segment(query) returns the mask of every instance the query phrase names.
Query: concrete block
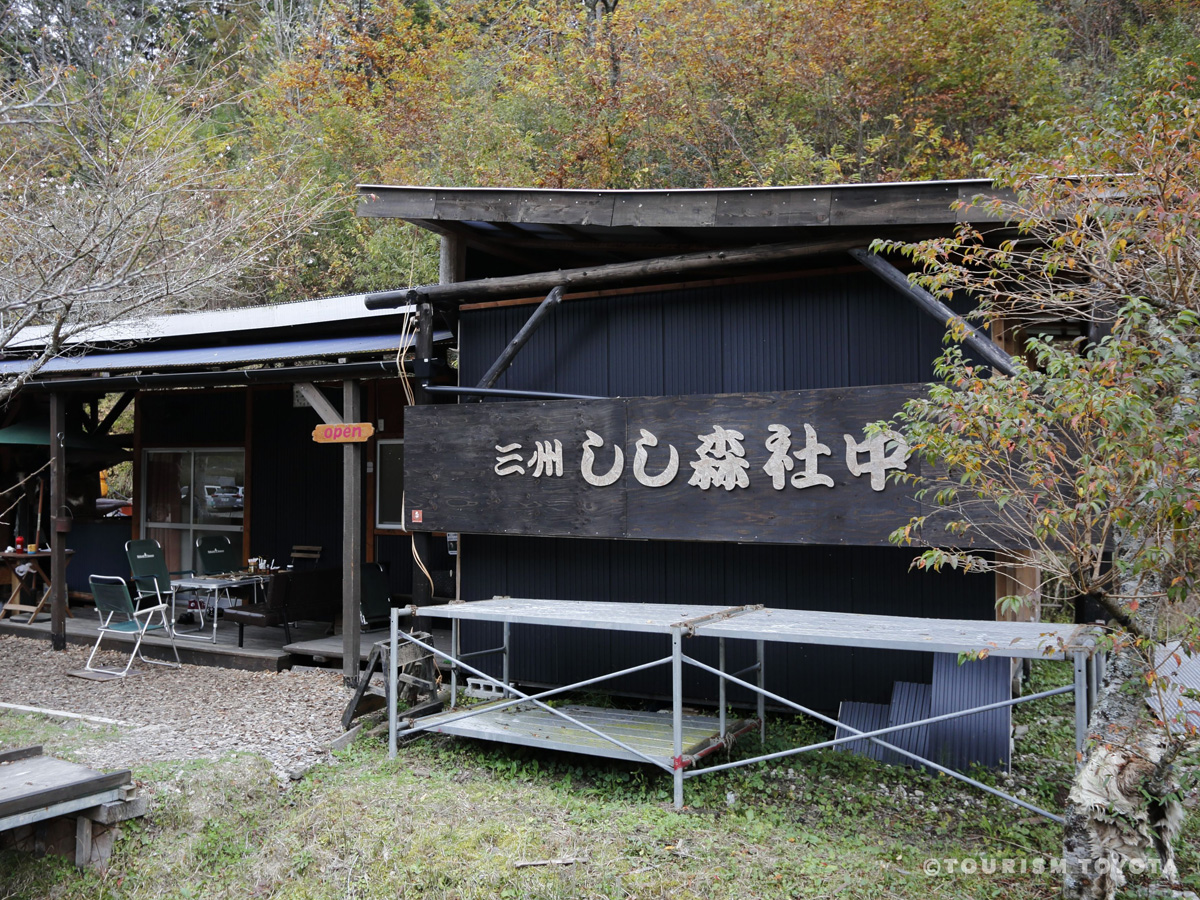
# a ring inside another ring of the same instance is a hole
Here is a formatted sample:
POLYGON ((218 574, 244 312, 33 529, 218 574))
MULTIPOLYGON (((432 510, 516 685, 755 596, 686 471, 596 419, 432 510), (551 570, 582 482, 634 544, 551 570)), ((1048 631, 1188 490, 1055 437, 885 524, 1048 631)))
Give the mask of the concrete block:
POLYGON ((123 801, 113 801, 84 811, 82 815, 94 822, 107 825, 114 824, 132 818, 144 816, 148 808, 148 797, 142 795, 123 801))

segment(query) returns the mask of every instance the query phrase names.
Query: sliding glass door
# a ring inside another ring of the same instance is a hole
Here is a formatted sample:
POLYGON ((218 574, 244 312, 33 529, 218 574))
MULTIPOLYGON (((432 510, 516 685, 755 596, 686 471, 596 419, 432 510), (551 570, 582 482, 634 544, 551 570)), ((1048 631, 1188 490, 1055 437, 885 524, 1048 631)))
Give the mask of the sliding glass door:
POLYGON ((144 454, 142 504, 142 536, 159 541, 164 549, 169 569, 176 571, 198 568, 195 553, 195 541, 206 534, 226 534, 240 556, 244 523, 245 450, 239 448, 177 449, 146 450, 144 454))

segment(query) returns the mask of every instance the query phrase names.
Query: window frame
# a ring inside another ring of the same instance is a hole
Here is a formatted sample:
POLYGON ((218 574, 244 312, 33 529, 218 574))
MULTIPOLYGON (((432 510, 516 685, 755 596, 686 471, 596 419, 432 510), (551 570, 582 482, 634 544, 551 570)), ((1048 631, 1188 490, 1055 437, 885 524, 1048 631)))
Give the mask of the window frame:
MULTIPOLYGON (((381 515, 384 492, 384 486, 383 482, 384 468, 382 463, 384 447, 398 444, 404 446, 405 438, 376 438, 375 445, 375 508, 374 513, 375 529, 382 531, 399 531, 408 532, 404 521, 399 522, 383 521, 381 515)), ((401 508, 404 509, 403 466, 402 462, 401 467, 401 508)))
MULTIPOLYGON (((196 522, 190 514, 188 522, 165 522, 153 521, 148 518, 150 457, 155 453, 176 454, 187 454, 189 458, 188 480, 189 504, 193 501, 197 485, 196 458, 198 454, 240 454, 242 458, 242 477, 243 498, 245 494, 246 470, 246 448, 238 446, 159 446, 142 449, 140 485, 140 495, 138 505, 140 533, 144 536, 153 529, 187 532, 187 539, 184 544, 188 551, 186 558, 191 561, 183 567, 193 569, 195 561, 195 541, 200 536, 211 533, 229 534, 239 551, 247 529, 247 519, 243 508, 242 524, 238 525, 196 522), (234 534, 239 535, 237 539, 232 538, 234 534)), ((203 492, 204 486, 200 485, 199 490, 203 492)))

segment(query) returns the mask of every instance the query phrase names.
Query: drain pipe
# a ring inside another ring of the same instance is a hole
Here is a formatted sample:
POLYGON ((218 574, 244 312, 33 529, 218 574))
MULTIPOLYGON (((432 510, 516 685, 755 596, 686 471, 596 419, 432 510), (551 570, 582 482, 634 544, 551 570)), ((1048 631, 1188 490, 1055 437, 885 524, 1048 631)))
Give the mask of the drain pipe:
POLYGON ((611 399, 599 396, 523 390, 462 386, 436 385, 423 383, 422 387, 431 394, 468 395, 483 397, 504 397, 524 399, 569 400, 598 400, 611 399))

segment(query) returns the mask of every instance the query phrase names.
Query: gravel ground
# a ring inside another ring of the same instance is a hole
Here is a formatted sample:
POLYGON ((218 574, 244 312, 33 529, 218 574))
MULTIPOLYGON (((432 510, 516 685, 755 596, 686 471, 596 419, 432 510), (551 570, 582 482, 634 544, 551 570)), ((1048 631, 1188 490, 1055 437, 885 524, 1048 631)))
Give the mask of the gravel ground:
MULTIPOLYGON (((84 668, 90 648, 71 645, 63 652, 52 652, 43 640, 0 635, 0 702, 125 721, 118 739, 90 745, 79 751, 80 760, 97 768, 112 768, 159 760, 215 759, 235 750, 263 755, 281 779, 304 770, 327 756, 329 743, 342 733, 340 720, 350 695, 339 670, 268 673, 184 665, 180 670, 135 662, 136 674, 103 683, 69 676, 67 672, 84 668)), ((127 657, 100 652, 97 664, 122 666, 127 657)))

